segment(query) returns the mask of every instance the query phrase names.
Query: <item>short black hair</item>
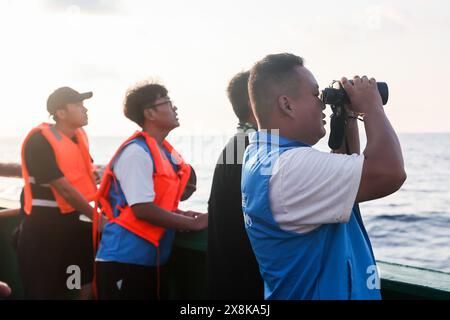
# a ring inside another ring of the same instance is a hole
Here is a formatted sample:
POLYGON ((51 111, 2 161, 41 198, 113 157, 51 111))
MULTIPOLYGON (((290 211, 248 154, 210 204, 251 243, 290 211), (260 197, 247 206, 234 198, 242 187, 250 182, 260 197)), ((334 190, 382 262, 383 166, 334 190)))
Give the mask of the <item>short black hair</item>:
POLYGON ((144 122, 144 110, 149 107, 157 100, 160 98, 167 97, 168 91, 163 85, 155 83, 143 83, 127 91, 124 103, 124 113, 126 117, 136 123, 141 127, 143 126, 144 122))
POLYGON ((249 119, 251 110, 250 109, 248 89, 248 82, 250 74, 250 71, 246 71, 244 72, 240 72, 233 77, 230 81, 227 88, 227 94, 230 102, 232 106, 234 112, 238 118, 240 122, 244 122, 249 119))
POLYGON ((265 121, 269 115, 271 106, 276 103, 277 98, 281 93, 286 92, 293 93, 292 89, 296 88, 298 82, 292 80, 296 79, 295 74, 295 68, 303 65, 303 58, 289 53, 281 53, 268 55, 254 65, 250 71, 250 75, 248 85, 250 100, 255 115, 259 121, 265 121))

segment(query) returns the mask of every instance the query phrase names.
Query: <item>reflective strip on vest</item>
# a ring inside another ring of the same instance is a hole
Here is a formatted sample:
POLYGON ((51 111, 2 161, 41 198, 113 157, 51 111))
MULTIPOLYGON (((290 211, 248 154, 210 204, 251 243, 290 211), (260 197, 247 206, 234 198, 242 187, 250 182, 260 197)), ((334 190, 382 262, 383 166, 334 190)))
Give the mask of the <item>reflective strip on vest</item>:
POLYGON ((31 176, 29 177, 29 181, 31 184, 35 184, 41 187, 45 187, 48 188, 51 186, 48 184, 36 184, 35 179, 35 178, 31 176))
POLYGON ((58 205, 56 201, 50 200, 38 199, 34 199, 32 200, 32 204, 33 206, 48 207, 58 207, 58 205))

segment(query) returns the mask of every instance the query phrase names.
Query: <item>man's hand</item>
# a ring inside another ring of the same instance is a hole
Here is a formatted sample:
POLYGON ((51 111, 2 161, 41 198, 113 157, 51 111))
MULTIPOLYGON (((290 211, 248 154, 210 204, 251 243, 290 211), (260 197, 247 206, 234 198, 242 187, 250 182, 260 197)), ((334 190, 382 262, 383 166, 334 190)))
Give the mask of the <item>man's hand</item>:
POLYGON ((193 211, 187 210, 189 211, 184 211, 180 209, 178 209, 174 212, 185 216, 186 216, 194 218, 199 215, 201 214, 201 213, 193 211))
POLYGON ((0 296, 1 298, 5 298, 9 296, 10 295, 12 291, 10 287, 5 283, 0 281, 0 296))
POLYGON ((97 165, 96 164, 95 169, 93 172, 96 184, 100 184, 101 182, 102 177, 105 169, 105 166, 101 165, 97 165))
POLYGON ((365 114, 380 108, 383 106, 381 97, 379 93, 375 78, 368 79, 366 75, 361 78, 358 76, 353 77, 353 84, 344 77, 340 80, 351 102, 351 106, 352 110, 356 112, 365 114))
POLYGON ((101 214, 99 216, 98 225, 97 229, 99 233, 103 232, 104 226, 108 223, 108 219, 105 215, 101 214))
POLYGON ((208 227, 208 214, 206 213, 200 213, 199 215, 195 216, 194 232, 195 231, 199 231, 204 229, 208 227))
MULTIPOLYGON (((204 229, 208 226, 208 214, 206 213, 202 213, 194 211, 185 211, 178 209, 174 212, 195 219, 192 231, 198 231, 204 229)), ((187 231, 185 230, 179 230, 182 231, 187 231)))

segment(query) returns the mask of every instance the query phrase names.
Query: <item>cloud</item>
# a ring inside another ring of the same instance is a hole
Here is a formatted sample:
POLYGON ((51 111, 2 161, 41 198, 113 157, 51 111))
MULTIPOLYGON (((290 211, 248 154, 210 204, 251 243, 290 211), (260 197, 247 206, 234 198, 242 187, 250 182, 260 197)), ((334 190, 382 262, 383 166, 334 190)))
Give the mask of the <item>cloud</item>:
POLYGON ((412 18, 407 15, 406 12, 403 12, 390 6, 370 6, 366 8, 365 13, 366 25, 369 30, 376 31, 385 31, 397 33, 407 33, 411 32, 415 30, 415 24, 412 18))
POLYGON ((121 1, 119 0, 45 0, 45 5, 49 10, 57 12, 66 11, 77 12, 91 14, 111 14, 118 13, 121 1))
POLYGON ((81 81, 84 79, 91 79, 100 80, 104 81, 110 79, 116 79, 120 77, 120 73, 115 69, 110 66, 101 66, 98 64, 88 63, 85 63, 78 65, 77 70, 71 70, 71 76, 81 81))

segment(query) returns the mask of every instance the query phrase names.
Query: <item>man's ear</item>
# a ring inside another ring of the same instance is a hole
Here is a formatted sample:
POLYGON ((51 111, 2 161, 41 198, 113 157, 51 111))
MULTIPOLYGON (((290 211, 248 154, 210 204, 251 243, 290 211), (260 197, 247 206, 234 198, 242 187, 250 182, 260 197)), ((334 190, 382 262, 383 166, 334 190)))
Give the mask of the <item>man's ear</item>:
POLYGON ((287 96, 286 95, 282 95, 278 97, 278 108, 280 109, 281 113, 287 116, 292 117, 293 117, 293 112, 292 103, 291 99, 287 96))
POLYGON ((144 108, 143 115, 144 113, 144 118, 152 121, 155 119, 155 110, 152 108, 146 108, 145 110, 144 108))
POLYGON ((55 118, 60 119, 65 119, 67 114, 66 110, 64 109, 57 109, 55 112, 55 118))

